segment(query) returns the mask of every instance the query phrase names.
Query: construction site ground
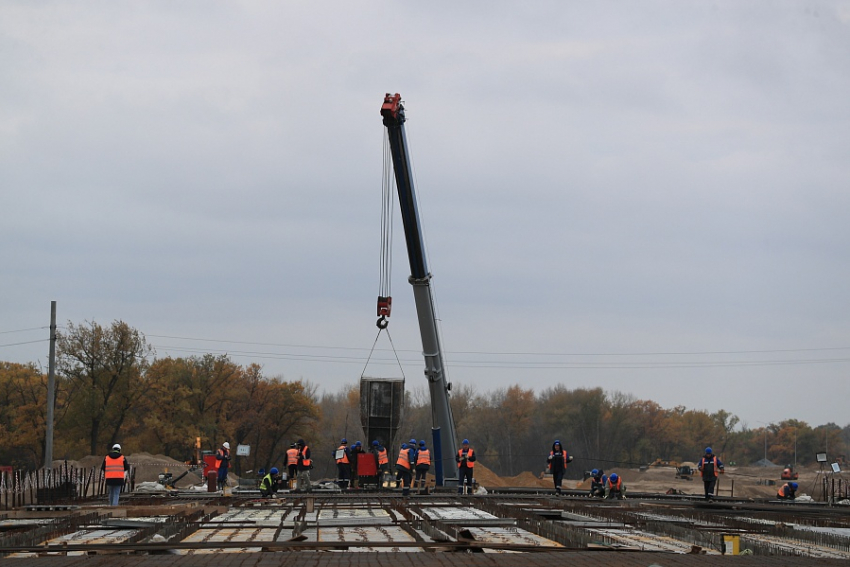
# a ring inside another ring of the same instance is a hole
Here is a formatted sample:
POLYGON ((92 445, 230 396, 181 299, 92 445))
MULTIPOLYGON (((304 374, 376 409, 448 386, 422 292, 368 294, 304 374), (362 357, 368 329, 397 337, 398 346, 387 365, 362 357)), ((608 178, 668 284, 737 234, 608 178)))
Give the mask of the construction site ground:
MULTIPOLYGON (((567 562, 580 566, 634 565, 663 566, 711 565, 731 561, 746 565, 843 565, 850 559, 850 505, 830 505, 806 498, 791 503, 774 500, 781 469, 730 467, 721 479, 719 496, 709 503, 702 499, 702 481, 675 479, 675 467, 605 470, 620 473, 629 489, 628 499, 615 501, 588 498, 588 481, 567 480, 563 496, 555 496, 550 478, 527 472, 511 478, 500 478, 479 464, 475 477, 484 489, 481 494, 459 496, 449 489, 404 497, 398 490, 342 492, 329 483, 320 484, 313 493, 282 492, 274 498, 261 498, 250 479, 233 479, 226 493, 204 491, 200 475, 188 474, 173 491, 154 484, 165 467, 176 476, 187 468, 182 464, 159 455, 138 454, 127 457, 135 468, 135 484, 155 488, 122 496, 120 507, 107 507, 103 495, 47 504, 33 502, 0 513, 0 557, 12 566, 95 567, 102 565, 181 567, 214 561, 216 565, 383 566, 431 565, 548 566, 567 562)), ((803 469, 798 480, 802 493, 812 493, 821 477, 818 469, 803 469)), ((95 457, 74 464, 84 467, 99 466, 95 457)))

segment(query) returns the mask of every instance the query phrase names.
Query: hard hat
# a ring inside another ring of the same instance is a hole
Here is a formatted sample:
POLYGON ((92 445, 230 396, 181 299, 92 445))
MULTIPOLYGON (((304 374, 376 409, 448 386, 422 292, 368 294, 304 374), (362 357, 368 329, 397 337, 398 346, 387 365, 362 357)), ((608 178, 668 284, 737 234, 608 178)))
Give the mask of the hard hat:
POLYGON ((464 439, 462 442, 463 445, 467 445, 469 444, 469 440, 468 439, 464 439))
POLYGON ((412 438, 409 442, 410 444, 415 445, 417 443, 416 439, 414 439, 412 438))
POLYGON ((229 442, 224 442, 222 446, 226 449, 230 450, 230 446, 229 442))
POLYGON ((712 449, 711 447, 707 447, 705 450, 706 455, 707 454, 711 454, 712 453, 712 449))
POLYGON ((344 438, 341 440, 341 444, 347 444, 347 440, 348 439, 344 438))
POLYGON ((423 447, 427 445, 426 444, 425 440, 420 440, 419 443, 419 445, 423 447))
POLYGON ((408 448, 407 443, 402 443, 401 447, 402 449, 406 449, 408 448))
POLYGON ((362 445, 360 441, 356 441, 354 445, 354 446, 358 447, 362 445))
POLYGON ((797 490, 798 488, 798 483, 792 481, 791 486, 794 490, 797 490))
POLYGON ((294 441, 292 444, 291 442, 290 448, 294 448, 296 447, 296 443, 294 441))
POLYGON ((610 480, 613 482, 617 482, 619 478, 617 474, 616 473, 612 473, 610 476, 610 480))
POLYGON ((561 445, 561 442, 560 441, 556 439, 554 442, 554 444, 561 445))
POLYGON ((121 447, 119 443, 118 445, 117 443, 112 446, 112 450, 116 450, 120 452, 121 451, 121 447))
POLYGON ((379 446, 379 442, 377 440, 373 440, 372 445, 376 447, 379 446))
POLYGON ((591 472, 592 476, 595 476, 599 474, 599 473, 598 469, 593 469, 591 472))
POLYGON ((276 467, 274 467, 270 470, 270 474, 272 475, 276 475, 280 472, 279 471, 276 467))
POLYGON ((303 439, 299 439, 297 443, 298 445, 303 446, 305 445, 305 443, 303 439))

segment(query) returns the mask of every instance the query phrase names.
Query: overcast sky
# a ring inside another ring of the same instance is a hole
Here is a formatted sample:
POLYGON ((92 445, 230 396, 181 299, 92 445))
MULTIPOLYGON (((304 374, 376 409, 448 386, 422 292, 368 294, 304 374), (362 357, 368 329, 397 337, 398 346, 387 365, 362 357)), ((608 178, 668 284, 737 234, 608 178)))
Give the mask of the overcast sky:
MULTIPOLYGON (((848 424, 850 387, 850 2, 322 2, 36 2, 0 1, 0 360, 46 363, 50 300, 57 300, 60 324, 122 320, 144 332, 160 357, 229 352, 238 363, 259 362, 267 374, 309 380, 328 391, 357 381, 361 374, 399 376, 386 335, 368 368, 365 359, 376 338, 375 299, 378 293, 383 125, 379 113, 384 92, 401 92, 451 381, 485 391, 518 383, 539 390, 559 384, 620 391, 667 406, 732 411, 751 427, 788 418, 848 424)), ((425 385, 401 221, 396 210, 391 331, 410 388, 425 385)))

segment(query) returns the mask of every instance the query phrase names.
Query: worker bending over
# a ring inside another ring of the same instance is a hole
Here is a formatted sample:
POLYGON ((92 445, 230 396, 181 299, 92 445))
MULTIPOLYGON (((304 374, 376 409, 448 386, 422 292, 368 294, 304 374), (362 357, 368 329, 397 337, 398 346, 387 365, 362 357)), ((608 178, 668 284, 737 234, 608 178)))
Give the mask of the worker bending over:
POLYGON ((277 491, 281 479, 279 471, 276 467, 272 467, 268 474, 263 477, 260 486, 260 492, 263 497, 269 497, 274 495, 277 491))
POLYGON ((625 499, 626 495, 626 487, 621 478, 616 473, 612 473, 605 484, 605 499, 625 499))
POLYGON ((397 480, 401 482, 403 490, 403 496, 409 496, 411 483, 413 466, 414 466, 413 453, 406 443, 402 443, 396 465, 397 475, 397 480))
POLYGON ((706 447, 704 456, 699 460, 698 469, 701 474, 704 484, 705 496, 705 500, 710 500, 714 494, 719 474, 725 473, 724 465, 713 452, 711 447, 706 447))
POLYGON ((606 485, 608 479, 603 470, 593 469, 591 472, 591 479, 590 496, 595 497, 604 498, 606 485))
POLYGON ((778 490, 777 495, 778 499, 783 500, 794 500, 796 497, 796 492, 798 488, 798 483, 794 482, 789 482, 791 483, 786 483, 778 490))
POLYGON ((464 494, 464 484, 467 484, 467 493, 472 493, 473 489, 473 471, 476 458, 474 451, 470 446, 467 438, 462 441, 462 448, 457 451, 456 459, 458 466, 458 494, 464 494))

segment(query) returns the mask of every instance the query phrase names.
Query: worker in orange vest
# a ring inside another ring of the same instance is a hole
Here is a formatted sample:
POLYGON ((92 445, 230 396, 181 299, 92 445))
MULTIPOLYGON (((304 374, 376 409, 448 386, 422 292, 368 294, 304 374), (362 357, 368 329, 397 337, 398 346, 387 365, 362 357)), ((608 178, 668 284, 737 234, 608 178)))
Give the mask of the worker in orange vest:
POLYGON ((292 443, 290 447, 286 452, 286 458, 288 482, 289 488, 291 489, 296 478, 297 474, 298 455, 299 453, 296 447, 296 443, 292 443))
POLYGON ((297 471, 298 469, 297 482, 297 491, 311 492, 310 471, 313 467, 310 448, 303 439, 299 439, 297 443, 298 454, 297 471))
POLYGON ((778 490, 777 495, 778 499, 785 500, 794 500, 796 497, 796 491, 799 485, 795 482, 789 482, 791 483, 786 483, 778 490))
POLYGON ((619 475, 613 472, 608 478, 605 488, 605 499, 625 499, 626 495, 626 487, 619 475))
POLYGON ((227 479, 230 459, 231 461, 230 452, 230 446, 229 442, 224 442, 220 448, 216 452, 216 466, 218 470, 218 485, 223 492, 224 488, 227 483, 227 479))
POLYGON ((426 486, 426 476, 430 468, 431 462, 430 452, 427 448, 425 441, 421 440, 419 443, 419 448, 416 455, 415 478, 413 485, 414 490, 418 484, 420 489, 424 490, 426 486))
POLYGON ((375 456, 377 464, 377 469, 379 472, 379 479, 378 483, 379 489, 383 487, 383 482, 388 481, 387 477, 390 475, 389 466, 389 457, 386 448, 377 440, 373 440, 372 445, 372 451, 375 456))
POLYGON ((473 486, 473 471, 476 458, 474 451, 470 446, 468 439, 462 440, 462 448, 458 450, 456 457, 458 468, 458 494, 464 494, 464 484, 467 484, 467 492, 472 492, 473 486))
POLYGON ((403 492, 403 496, 407 497, 410 493, 410 489, 413 467, 414 463, 412 453, 407 443, 402 443, 396 465, 397 475, 397 480, 402 483, 403 492))
POLYGON ((547 460, 548 469, 552 472, 556 495, 561 495, 562 483, 567 467, 567 463, 572 461, 573 459, 563 447, 559 440, 555 440, 547 460))
POLYGON ((104 459, 101 468, 104 476, 108 494, 108 502, 110 506, 117 506, 119 502, 120 493, 124 484, 126 476, 130 467, 126 457, 122 456, 120 444, 115 443, 110 452, 104 459))
POLYGON ((704 456, 700 460, 698 464, 698 470, 700 471, 704 484, 705 496, 705 500, 710 500, 714 495, 715 489, 719 474, 725 473, 724 465, 713 452, 711 447, 706 447, 704 456))
POLYGON ((351 462, 347 439, 343 438, 341 441, 339 446, 334 453, 336 463, 338 470, 338 476, 337 483, 341 490, 345 490, 348 488, 351 476, 351 462))

